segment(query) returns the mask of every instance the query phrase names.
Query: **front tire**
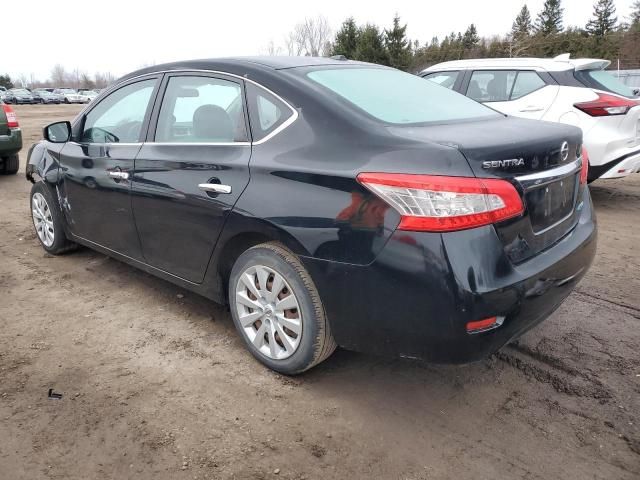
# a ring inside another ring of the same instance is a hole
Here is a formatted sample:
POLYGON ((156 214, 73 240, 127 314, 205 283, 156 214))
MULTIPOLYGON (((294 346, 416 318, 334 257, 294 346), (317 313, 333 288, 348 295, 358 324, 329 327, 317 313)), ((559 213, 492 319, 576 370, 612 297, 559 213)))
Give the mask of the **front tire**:
POLYGON ((329 357, 336 348, 318 291, 311 277, 298 258, 281 244, 269 242, 247 249, 235 262, 229 279, 229 301, 233 321, 245 344, 254 357, 271 369, 288 376, 306 371, 329 357))
POLYGON ((3 158, 3 165, 1 171, 2 174, 8 175, 12 175, 17 173, 19 169, 19 158, 18 154, 14 154, 3 158))
POLYGON ((53 255, 58 255, 73 250, 77 249, 77 244, 68 240, 64 232, 62 213, 49 188, 44 182, 37 182, 32 186, 30 198, 32 218, 36 234, 43 248, 49 253, 53 255))

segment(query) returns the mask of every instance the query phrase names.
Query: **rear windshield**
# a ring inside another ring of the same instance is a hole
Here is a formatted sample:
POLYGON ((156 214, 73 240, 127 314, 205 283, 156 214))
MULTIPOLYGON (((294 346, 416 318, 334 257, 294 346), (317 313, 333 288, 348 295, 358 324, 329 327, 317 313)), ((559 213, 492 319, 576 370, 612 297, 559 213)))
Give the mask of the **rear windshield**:
POLYGON ((577 71, 575 75, 584 83, 593 88, 597 88, 628 97, 634 97, 634 89, 624 84, 609 72, 604 70, 587 70, 583 71, 577 71))
POLYGON ((495 111, 462 95, 420 77, 397 70, 385 68, 344 68, 315 70, 306 74, 308 78, 347 100, 371 116, 385 123, 400 125, 452 121, 494 116, 499 116, 495 111))

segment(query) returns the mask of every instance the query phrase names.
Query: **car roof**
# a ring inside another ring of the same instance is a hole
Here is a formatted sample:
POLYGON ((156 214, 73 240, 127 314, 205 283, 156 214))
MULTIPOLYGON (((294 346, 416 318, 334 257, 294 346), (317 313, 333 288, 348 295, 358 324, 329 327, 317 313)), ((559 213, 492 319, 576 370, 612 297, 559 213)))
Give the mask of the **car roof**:
POLYGON ((609 66, 610 61, 601 59, 591 59, 587 58, 575 59, 571 59, 568 53, 552 58, 491 58, 459 60, 444 62, 434 65, 423 70, 422 72, 459 69, 486 68, 532 68, 550 71, 585 70, 588 69, 603 69, 609 66))
POLYGON ((244 57, 233 57, 187 60, 155 65, 132 72, 120 78, 118 82, 125 79, 142 75, 173 70, 216 70, 233 72, 241 69, 269 71, 318 66, 345 66, 352 65, 374 66, 373 64, 332 57, 288 56, 246 56, 244 57))

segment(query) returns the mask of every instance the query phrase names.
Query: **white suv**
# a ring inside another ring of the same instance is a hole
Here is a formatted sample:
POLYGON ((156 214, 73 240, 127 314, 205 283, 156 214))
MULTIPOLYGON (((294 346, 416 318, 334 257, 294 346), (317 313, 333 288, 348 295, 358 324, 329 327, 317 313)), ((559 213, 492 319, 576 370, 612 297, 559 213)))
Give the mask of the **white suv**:
POLYGON ((558 122, 579 126, 583 130, 585 147, 589 157, 589 179, 622 177, 640 171, 640 101, 637 97, 639 92, 624 85, 604 69, 611 63, 607 60, 587 59, 570 59, 569 54, 549 59, 527 58, 495 59, 480 59, 453 61, 437 64, 421 72, 422 77, 464 94, 501 112, 520 117, 558 122))

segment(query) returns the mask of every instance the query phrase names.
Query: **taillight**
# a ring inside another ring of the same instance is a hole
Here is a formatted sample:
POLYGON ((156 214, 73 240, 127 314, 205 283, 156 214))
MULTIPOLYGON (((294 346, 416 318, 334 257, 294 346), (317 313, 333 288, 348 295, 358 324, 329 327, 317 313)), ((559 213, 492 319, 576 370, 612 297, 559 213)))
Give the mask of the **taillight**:
POLYGON ((588 176, 589 162, 589 158, 587 150, 583 146, 582 151, 582 164, 580 176, 580 183, 582 184, 586 184, 587 182, 588 176))
POLYGON ((19 124, 15 113, 11 107, 11 106, 4 104, 3 103, 2 107, 7 119, 7 126, 10 128, 15 128, 19 127, 19 124))
POLYGON ((596 92, 598 96, 596 100, 574 104, 574 107, 586 113, 591 116, 596 117, 616 115, 624 115, 632 108, 640 104, 637 101, 622 97, 596 92))
POLYGON ((402 230, 443 232, 467 229, 495 223, 523 214, 523 204, 519 194, 512 184, 504 180, 406 174, 374 173, 362 173, 357 176, 358 181, 399 212, 402 217, 398 228, 402 230))

